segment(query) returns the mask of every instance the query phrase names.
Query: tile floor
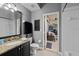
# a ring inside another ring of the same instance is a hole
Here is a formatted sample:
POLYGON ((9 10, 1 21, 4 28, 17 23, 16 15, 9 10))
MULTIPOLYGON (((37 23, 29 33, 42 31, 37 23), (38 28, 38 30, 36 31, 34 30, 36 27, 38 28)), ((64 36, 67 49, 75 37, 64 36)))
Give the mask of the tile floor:
POLYGON ((35 56, 59 56, 57 52, 50 51, 46 49, 44 50, 38 50, 35 56))
POLYGON ((56 42, 52 42, 53 46, 53 48, 51 49, 47 48, 45 49, 37 50, 37 52, 35 56, 59 56, 57 50, 58 52, 59 46, 58 47, 59 44, 58 39, 56 42))
POLYGON ((56 42, 52 42, 52 49, 48 49, 55 52, 59 51, 59 40, 54 41, 56 42))

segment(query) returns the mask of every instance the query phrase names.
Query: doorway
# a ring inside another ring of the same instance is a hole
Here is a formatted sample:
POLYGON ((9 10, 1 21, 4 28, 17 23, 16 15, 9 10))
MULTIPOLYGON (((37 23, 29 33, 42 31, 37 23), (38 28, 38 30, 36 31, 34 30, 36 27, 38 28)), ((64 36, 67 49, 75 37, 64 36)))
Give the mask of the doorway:
POLYGON ((45 49, 55 52, 59 52, 59 12, 55 12, 51 13, 48 13, 43 15, 43 24, 44 22, 43 27, 43 45, 44 49, 45 49))

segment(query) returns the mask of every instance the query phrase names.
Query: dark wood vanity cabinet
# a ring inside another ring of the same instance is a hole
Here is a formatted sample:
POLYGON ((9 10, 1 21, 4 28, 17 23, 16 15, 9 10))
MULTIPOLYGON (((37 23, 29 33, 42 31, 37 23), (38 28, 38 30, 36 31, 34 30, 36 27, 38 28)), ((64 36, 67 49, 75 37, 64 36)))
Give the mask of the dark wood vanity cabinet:
POLYGON ((30 42, 29 42, 22 44, 21 47, 21 56, 30 56, 30 42))
POLYGON ((30 56, 30 42, 27 42, 23 44, 10 50, 0 56, 30 56))
POLYGON ((3 56, 15 56, 20 55, 20 49, 19 51, 20 46, 16 47, 0 55, 3 56))

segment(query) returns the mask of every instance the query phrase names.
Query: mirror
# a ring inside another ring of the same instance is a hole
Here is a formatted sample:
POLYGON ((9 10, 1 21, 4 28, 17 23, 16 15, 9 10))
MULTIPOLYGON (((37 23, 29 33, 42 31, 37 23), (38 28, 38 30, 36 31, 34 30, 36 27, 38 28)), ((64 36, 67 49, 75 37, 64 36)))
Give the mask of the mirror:
POLYGON ((4 37, 8 36, 17 35, 21 34, 21 24, 20 26, 21 23, 22 13, 18 11, 17 11, 13 13, 11 11, 5 10, 1 8, 0 9, 0 37, 4 37))

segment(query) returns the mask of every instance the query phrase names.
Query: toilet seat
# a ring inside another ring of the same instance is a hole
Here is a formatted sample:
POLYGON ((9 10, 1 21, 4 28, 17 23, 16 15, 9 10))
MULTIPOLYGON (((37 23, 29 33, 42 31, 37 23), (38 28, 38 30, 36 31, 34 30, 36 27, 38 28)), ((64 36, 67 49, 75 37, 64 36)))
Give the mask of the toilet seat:
POLYGON ((39 48, 39 45, 37 43, 33 43, 29 46, 36 48, 39 48))

